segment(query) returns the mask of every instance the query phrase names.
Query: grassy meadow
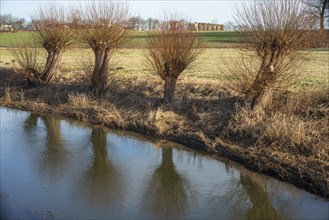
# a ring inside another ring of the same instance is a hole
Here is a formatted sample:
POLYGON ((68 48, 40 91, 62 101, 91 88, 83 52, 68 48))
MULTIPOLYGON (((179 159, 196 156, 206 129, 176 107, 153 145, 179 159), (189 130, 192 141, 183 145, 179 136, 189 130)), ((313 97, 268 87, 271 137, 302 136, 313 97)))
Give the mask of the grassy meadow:
MULTIPOLYGON (((223 71, 225 71, 227 63, 229 65, 238 55, 238 50, 233 48, 207 48, 204 54, 189 68, 179 77, 183 79, 188 78, 202 80, 209 80, 224 81, 228 80, 224 76, 223 71)), ((299 74, 300 77, 296 79, 296 81, 292 88, 294 89, 301 90, 307 88, 315 88, 319 89, 324 88, 329 88, 328 64, 329 62, 329 51, 307 51, 309 56, 304 62, 299 74)), ((112 61, 113 63, 113 68, 118 75, 128 76, 147 77, 153 76, 146 65, 144 55, 145 50, 138 48, 123 49, 118 50, 112 61)), ((83 73, 79 63, 81 59, 92 59, 92 51, 88 49, 78 49, 77 48, 65 52, 62 62, 62 71, 66 78, 70 78, 83 73)), ((0 48, 0 68, 17 67, 10 52, 10 48, 0 48)))
POLYGON ((32 37, 32 32, 12 32, 14 33, 8 32, 10 33, 0 33, 0 47, 10 47, 15 44, 26 40, 30 40, 32 37))
MULTIPOLYGON (((237 33, 232 31, 206 31, 202 32, 196 32, 196 36, 204 40, 206 47, 231 47, 236 41, 237 33)), ((0 47, 9 47, 25 40, 31 39, 33 35, 33 32, 16 32, 12 33, 0 33, 0 47)), ((130 36, 131 40, 127 47, 145 47, 147 32, 145 31, 131 31, 130 36)))

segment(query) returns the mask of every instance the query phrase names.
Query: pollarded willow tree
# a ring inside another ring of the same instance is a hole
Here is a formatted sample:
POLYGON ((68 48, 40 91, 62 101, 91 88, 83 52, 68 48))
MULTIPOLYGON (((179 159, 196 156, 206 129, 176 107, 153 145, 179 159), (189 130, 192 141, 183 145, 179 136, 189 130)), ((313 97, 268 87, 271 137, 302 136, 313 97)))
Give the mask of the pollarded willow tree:
POLYGON ((29 86, 34 86, 39 85, 42 81, 51 82, 55 79, 60 66, 63 53, 73 44, 73 32, 65 25, 69 22, 64 9, 55 5, 51 5, 47 7, 40 7, 36 12, 32 20, 35 31, 32 33, 33 39, 19 42, 12 46, 11 52, 18 64, 23 70, 26 75, 27 82, 29 86), (46 52, 43 54, 42 47, 46 52), (46 53, 46 57, 44 60, 44 55, 46 53))
MULTIPOLYGON (((256 76, 245 91, 246 99, 252 109, 265 108, 271 101, 273 90, 278 82, 284 80, 288 80, 293 73, 292 69, 295 68, 299 60, 306 54, 301 52, 301 50, 309 47, 312 43, 315 21, 313 16, 310 16, 304 12, 303 6, 300 0, 289 1, 283 0, 275 0, 259 1, 255 0, 249 4, 244 4, 242 8, 237 10, 236 21, 239 27, 241 39, 243 43, 241 47, 241 52, 253 53, 257 60, 256 74, 246 69, 240 74, 253 74, 256 76)), ((241 64, 243 70, 245 65, 241 64)), ((249 78, 247 76, 240 78, 249 78)))
POLYGON ((146 57, 147 63, 153 73, 160 76, 165 82, 163 99, 164 103, 170 103, 173 101, 177 81, 181 73, 199 57, 204 51, 203 42, 197 38, 195 34, 188 24, 181 19, 169 18, 171 19, 165 19, 160 26, 160 30, 158 31, 148 33, 147 42, 146 57))
POLYGON ((80 10, 81 14, 80 16, 81 20, 78 31, 81 41, 89 46, 93 51, 95 60, 92 68, 84 68, 92 72, 87 73, 90 78, 93 89, 96 96, 100 97, 106 88, 108 82, 110 65, 110 59, 114 51, 127 43, 129 39, 128 35, 129 31, 126 27, 129 17, 129 9, 127 4, 121 2, 105 1, 88 3, 80 10))
POLYGON ((73 33, 67 26, 68 21, 65 9, 59 6, 55 5, 51 5, 47 7, 42 7, 40 6, 35 15, 32 19, 33 25, 36 30, 34 33, 34 41, 39 45, 45 49, 47 53, 46 63, 43 70, 40 75, 40 79, 44 81, 51 82, 54 80, 59 69, 63 53, 73 44, 73 33))

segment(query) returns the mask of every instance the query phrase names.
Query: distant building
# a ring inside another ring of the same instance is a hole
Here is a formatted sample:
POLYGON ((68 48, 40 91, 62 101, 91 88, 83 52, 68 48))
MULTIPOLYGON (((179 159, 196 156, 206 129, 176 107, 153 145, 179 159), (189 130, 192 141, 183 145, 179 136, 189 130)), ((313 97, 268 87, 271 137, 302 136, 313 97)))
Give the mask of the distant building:
POLYGON ((196 31, 222 31, 224 30, 224 26, 223 24, 219 24, 203 23, 195 22, 193 27, 194 27, 195 32, 196 31))
POLYGON ((1 24, 0 27, 0 32, 10 32, 14 31, 14 27, 11 25, 5 24, 1 24))

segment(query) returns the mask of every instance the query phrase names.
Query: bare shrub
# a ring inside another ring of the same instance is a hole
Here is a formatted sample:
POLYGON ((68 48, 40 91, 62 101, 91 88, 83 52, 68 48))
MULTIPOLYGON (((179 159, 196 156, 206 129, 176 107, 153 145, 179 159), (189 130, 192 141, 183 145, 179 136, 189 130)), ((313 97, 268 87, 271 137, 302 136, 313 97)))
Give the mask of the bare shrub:
MULTIPOLYGON (((250 54, 258 59, 255 62, 256 68, 250 68, 245 64, 246 59, 242 61, 238 67, 238 74, 243 74, 236 80, 244 80, 249 79, 251 75, 254 81, 245 83, 247 87, 245 93, 247 102, 253 110, 266 107, 271 103, 273 91, 281 84, 290 80, 296 73, 296 68, 299 67, 299 63, 306 54, 301 52, 301 49, 308 48, 312 43, 313 36, 314 32, 312 30, 315 24, 314 17, 305 14, 300 0, 294 1, 277 0, 259 1, 255 1, 249 5, 244 4, 242 8, 237 10, 236 21, 239 27, 241 40, 243 43, 240 48, 242 54, 250 54)), ((232 65, 233 69, 238 65, 232 65)))
POLYGON ((55 78, 60 65, 63 53, 73 44, 73 32, 69 28, 65 26, 68 21, 65 9, 53 4, 47 7, 42 7, 40 6, 35 15, 32 19, 33 24, 36 29, 34 36, 35 42, 42 46, 46 50, 47 54, 46 63, 40 77, 43 80, 49 82, 53 81, 55 78))
POLYGON ((129 17, 129 12, 127 4, 123 4, 122 2, 104 1, 99 2, 94 2, 85 5, 80 16, 82 20, 81 24, 78 29, 78 33, 81 41, 89 46, 93 51, 95 59, 93 67, 91 72, 90 65, 86 65, 84 69, 88 74, 90 76, 93 89, 96 96, 100 97, 106 88, 108 80, 110 63, 110 59, 115 51, 115 50, 124 45, 128 42, 128 31, 125 26, 129 17))
POLYGON ((189 26, 183 21, 172 16, 171 18, 165 18, 160 27, 160 31, 148 32, 146 55, 147 63, 154 74, 159 75, 164 82, 165 80, 163 101, 166 103, 170 103, 173 101, 177 80, 181 73, 199 57, 204 50, 203 45, 201 40, 197 38, 195 34, 189 26))
POLYGON ((39 80, 40 73, 43 67, 43 60, 44 60, 41 52, 37 45, 33 42, 27 41, 28 42, 24 42, 17 47, 13 47, 10 51, 17 63, 22 69, 24 72, 27 82, 29 86, 34 86, 38 84, 40 84, 40 78, 39 80))

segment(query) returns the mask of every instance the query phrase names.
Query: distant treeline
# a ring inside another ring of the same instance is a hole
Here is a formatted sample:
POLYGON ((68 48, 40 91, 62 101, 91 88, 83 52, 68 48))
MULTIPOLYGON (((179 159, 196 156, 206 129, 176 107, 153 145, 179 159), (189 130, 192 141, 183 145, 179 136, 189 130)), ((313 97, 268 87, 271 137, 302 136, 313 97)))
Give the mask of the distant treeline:
MULTIPOLYGON (((23 18, 15 17, 12 14, 0 15, 0 32, 11 32, 23 30, 34 30, 36 25, 39 22, 36 20, 32 20, 28 22, 23 18)), ((127 28, 133 30, 160 30, 160 20, 153 18, 144 19, 139 16, 134 16, 129 18, 127 24, 127 28)), ((188 22, 184 20, 178 22, 184 23, 188 23, 193 30, 200 31, 217 31, 224 30, 224 25, 220 24, 215 24, 195 22, 195 23, 188 22)), ((74 25, 74 22, 66 25, 69 26, 74 25)))
POLYGON ((28 24, 25 20, 24 18, 20 18, 12 16, 11 14, 6 14, 8 15, 0 15, 0 31, 3 32, 10 32, 14 31, 21 30, 28 28, 28 24))
MULTIPOLYGON (((134 30, 156 30, 160 29, 160 21, 157 19, 150 18, 146 19, 144 19, 140 17, 130 17, 128 21, 128 25, 129 29, 134 30)), ((184 20, 179 20, 181 21, 174 21, 183 24, 188 24, 191 29, 197 31, 219 31, 224 30, 224 25, 222 24, 205 23, 195 22, 194 23, 184 20)))

